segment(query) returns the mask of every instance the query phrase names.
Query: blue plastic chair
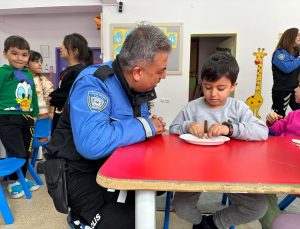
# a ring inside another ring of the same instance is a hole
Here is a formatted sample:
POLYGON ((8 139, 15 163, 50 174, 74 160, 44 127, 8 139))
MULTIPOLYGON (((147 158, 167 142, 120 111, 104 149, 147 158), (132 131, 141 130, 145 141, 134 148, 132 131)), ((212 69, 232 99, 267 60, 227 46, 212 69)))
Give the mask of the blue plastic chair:
POLYGON ((291 204, 297 197, 297 196, 290 194, 286 196, 278 205, 278 206, 280 210, 283 210, 291 204))
POLYGON ((43 181, 42 180, 34 168, 36 163, 40 145, 41 146, 44 147, 48 144, 51 132, 52 124, 52 120, 47 117, 43 117, 45 118, 38 118, 34 125, 33 144, 32 143, 33 152, 32 159, 30 163, 28 163, 28 169, 31 175, 38 185, 44 185, 43 181), (41 138, 48 138, 48 140, 44 141, 42 141, 38 140, 41 138))
POLYGON ((39 149, 40 146, 44 147, 48 144, 50 135, 51 135, 52 121, 50 118, 46 117, 37 119, 34 125, 33 142, 32 146, 33 148, 33 153, 31 163, 32 167, 34 168, 36 163, 39 149), (48 138, 48 140, 44 141, 40 141, 39 138, 48 138))
POLYGON ((226 205, 227 203, 227 199, 228 201, 229 206, 231 204, 229 199, 226 193, 223 193, 222 198, 222 202, 221 200, 222 205, 226 205))
MULTIPOLYGON (((18 177, 24 191, 27 199, 31 199, 33 197, 32 196, 29 190, 22 172, 21 169, 25 162, 25 159, 17 158, 12 158, 7 158, 0 160, 0 176, 7 176, 15 172, 17 172, 18 177)), ((5 224, 12 224, 14 221, 14 219, 6 200, 6 198, 2 189, 2 185, 0 185, 0 208, 5 224)))

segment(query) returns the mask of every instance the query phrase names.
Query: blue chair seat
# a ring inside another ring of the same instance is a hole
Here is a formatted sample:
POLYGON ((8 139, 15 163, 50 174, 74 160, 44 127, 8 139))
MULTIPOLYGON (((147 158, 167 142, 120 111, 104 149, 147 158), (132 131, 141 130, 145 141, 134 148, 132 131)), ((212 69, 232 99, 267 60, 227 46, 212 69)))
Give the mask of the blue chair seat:
MULTIPOLYGON (((6 176, 11 174, 17 172, 18 177, 24 191, 25 195, 27 199, 31 199, 32 196, 29 190, 22 172, 21 169, 25 162, 25 159, 17 158, 12 158, 7 158, 0 160, 0 176, 6 176)), ((6 198, 2 189, 2 185, 0 185, 0 207, 1 213, 4 219, 5 224, 12 224, 14 221, 14 219, 6 200, 6 198)))

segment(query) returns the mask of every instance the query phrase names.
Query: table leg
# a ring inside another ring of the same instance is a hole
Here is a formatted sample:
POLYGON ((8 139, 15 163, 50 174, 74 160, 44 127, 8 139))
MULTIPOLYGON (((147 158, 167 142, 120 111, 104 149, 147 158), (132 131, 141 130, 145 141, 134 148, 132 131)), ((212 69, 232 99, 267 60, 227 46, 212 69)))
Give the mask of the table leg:
POLYGON ((155 229, 156 227, 156 217, 155 213, 156 209, 155 206, 155 202, 156 192, 154 191, 146 191, 142 190, 140 191, 135 191, 135 229, 155 229))

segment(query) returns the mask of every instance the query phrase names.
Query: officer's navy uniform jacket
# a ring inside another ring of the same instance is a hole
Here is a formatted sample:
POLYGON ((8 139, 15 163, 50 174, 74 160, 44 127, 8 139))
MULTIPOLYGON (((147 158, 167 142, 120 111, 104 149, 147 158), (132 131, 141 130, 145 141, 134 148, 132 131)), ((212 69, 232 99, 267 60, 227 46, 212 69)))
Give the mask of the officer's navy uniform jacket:
POLYGON ((272 61, 272 67, 274 84, 273 85, 273 90, 287 91, 291 91, 295 89, 298 85, 298 78, 300 71, 300 58, 289 53, 283 49, 279 49, 274 53, 272 61))
POLYGON ((115 62, 109 62, 102 65, 94 65, 84 69, 76 79, 70 92, 69 99, 65 106, 64 111, 51 140, 48 147, 50 157, 58 157, 67 159, 69 166, 76 170, 97 172, 105 157, 109 155, 118 147, 132 144, 143 141, 149 137, 155 136, 155 129, 152 123, 149 119, 149 112, 147 102, 156 98, 155 91, 140 93, 136 93, 130 90, 116 58, 115 62))
POLYGON ((272 109, 277 113, 284 116, 288 106, 290 106, 292 110, 300 109, 300 105, 295 102, 295 94, 294 90, 298 85, 298 80, 300 72, 300 59, 297 55, 293 55, 289 53, 283 49, 279 49, 274 52, 272 59, 273 84, 272 91, 272 101, 273 99, 272 109))

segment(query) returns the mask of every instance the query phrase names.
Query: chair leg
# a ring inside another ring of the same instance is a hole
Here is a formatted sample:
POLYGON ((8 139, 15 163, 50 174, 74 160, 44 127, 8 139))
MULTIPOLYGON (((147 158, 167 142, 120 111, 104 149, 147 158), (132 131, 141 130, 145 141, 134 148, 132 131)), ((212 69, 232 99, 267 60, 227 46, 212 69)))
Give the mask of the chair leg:
POLYGON ((292 195, 287 195, 278 205, 279 209, 282 210, 283 210, 296 199, 296 196, 292 195))
POLYGON ((7 203, 7 201, 1 186, 1 183, 0 186, 0 210, 2 214, 5 224, 13 224, 14 220, 13 216, 7 203))
POLYGON ((222 202, 221 200, 222 205, 226 205, 227 201, 227 197, 226 193, 223 193, 222 198, 222 202))
POLYGON ((28 167, 27 165, 28 170, 30 173, 32 177, 38 185, 43 186, 41 185, 45 185, 44 184, 42 180, 35 170, 31 163, 28 163, 28 167))
POLYGON ((31 199, 32 197, 32 196, 29 190, 26 182, 21 169, 20 168, 17 170, 17 174, 20 182, 24 191, 25 195, 27 199, 31 199))
POLYGON ((32 155, 32 157, 31 162, 30 162, 33 168, 34 168, 36 163, 39 150, 39 147, 36 148, 35 147, 32 155))
MULTIPOLYGON (((222 198, 222 202, 221 200, 222 205, 226 205, 228 199, 228 204, 231 205, 231 202, 228 197, 226 193, 223 193, 222 198)), ((233 225, 228 228, 230 229, 234 229, 235 228, 233 225)))
POLYGON ((169 227, 169 223, 170 207, 172 195, 174 193, 170 192, 167 192, 166 200, 165 213, 164 221, 164 225, 163 229, 168 229, 169 227))

